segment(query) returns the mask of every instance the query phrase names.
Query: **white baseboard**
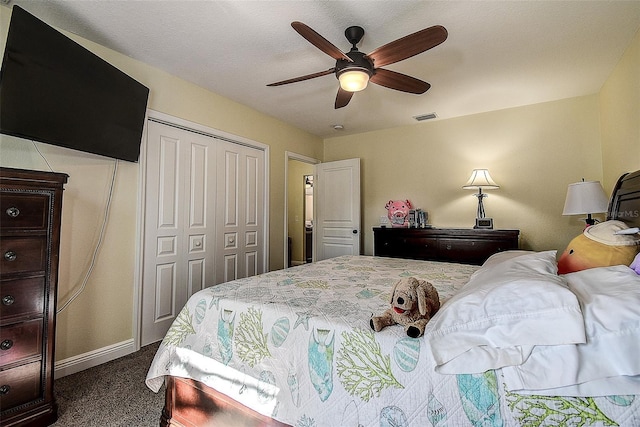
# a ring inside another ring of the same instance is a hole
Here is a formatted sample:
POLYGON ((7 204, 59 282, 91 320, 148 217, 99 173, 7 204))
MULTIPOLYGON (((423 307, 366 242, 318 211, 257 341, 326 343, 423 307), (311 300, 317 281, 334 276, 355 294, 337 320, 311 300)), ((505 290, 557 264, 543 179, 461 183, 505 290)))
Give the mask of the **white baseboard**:
POLYGON ((136 351, 133 338, 125 341, 65 359, 55 362, 55 367, 54 378, 57 379, 91 368, 127 355, 136 351))

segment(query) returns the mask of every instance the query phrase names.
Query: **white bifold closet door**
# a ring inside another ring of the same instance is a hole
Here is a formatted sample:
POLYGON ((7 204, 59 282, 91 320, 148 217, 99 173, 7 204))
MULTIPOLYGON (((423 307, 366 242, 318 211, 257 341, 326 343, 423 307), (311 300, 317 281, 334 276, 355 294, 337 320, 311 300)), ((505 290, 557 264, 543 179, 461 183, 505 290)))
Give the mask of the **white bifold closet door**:
POLYGON ((218 147, 218 193, 222 197, 218 200, 217 237, 216 257, 219 267, 216 273, 216 284, 265 272, 263 249, 265 245, 264 238, 265 196, 262 190, 265 178, 265 160, 263 151, 227 142, 219 142, 218 147))
POLYGON ((189 297, 203 288, 223 282, 264 272, 264 151, 218 139, 214 137, 150 120, 147 129, 144 239, 141 320, 141 346, 161 340, 189 297))

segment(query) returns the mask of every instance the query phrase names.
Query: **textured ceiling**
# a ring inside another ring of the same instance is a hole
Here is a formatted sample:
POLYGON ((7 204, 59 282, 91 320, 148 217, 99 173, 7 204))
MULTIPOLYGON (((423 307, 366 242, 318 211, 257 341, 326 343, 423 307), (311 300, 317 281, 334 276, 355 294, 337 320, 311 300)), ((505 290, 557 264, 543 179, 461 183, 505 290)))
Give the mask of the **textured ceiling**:
POLYGON ((128 1, 8 0, 9 7, 16 4, 53 26, 73 33, 163 70, 321 137, 363 132, 417 123, 412 116, 434 112, 441 119, 596 93, 606 80, 640 27, 640 1, 335 1, 128 1), (356 93, 348 106, 336 111, 333 107, 338 83, 333 75, 279 87, 267 87, 266 84, 331 68, 336 62, 296 33, 290 26, 291 21, 303 21, 343 51, 350 50, 343 31, 350 25, 360 25, 367 31, 358 48, 365 53, 403 36, 433 25, 443 25, 449 32, 448 40, 433 49, 404 61, 385 67, 430 82, 432 89, 421 95, 407 94, 371 84, 362 92, 356 93), (343 124, 344 130, 334 131, 333 124, 343 124))

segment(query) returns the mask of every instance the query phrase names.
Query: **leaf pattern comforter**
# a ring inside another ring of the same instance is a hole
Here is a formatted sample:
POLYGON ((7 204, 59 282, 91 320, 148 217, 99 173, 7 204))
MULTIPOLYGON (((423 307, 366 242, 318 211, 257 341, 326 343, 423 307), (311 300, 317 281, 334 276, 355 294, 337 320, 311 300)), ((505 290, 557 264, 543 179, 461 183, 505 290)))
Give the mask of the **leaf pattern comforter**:
POLYGON ((213 286, 192 295, 163 340, 147 375, 147 386, 157 392, 167 375, 190 378, 200 381, 258 412, 297 427, 378 426, 382 427, 465 426, 640 426, 639 396, 611 396, 598 398, 551 397, 513 394, 503 389, 500 370, 474 375, 441 375, 434 372, 434 363, 425 338, 408 338, 401 326, 391 326, 375 334, 369 327, 369 318, 388 309, 391 288, 399 278, 411 276, 430 281, 438 290, 442 302, 454 295, 478 267, 458 264, 363 256, 344 256, 213 286))

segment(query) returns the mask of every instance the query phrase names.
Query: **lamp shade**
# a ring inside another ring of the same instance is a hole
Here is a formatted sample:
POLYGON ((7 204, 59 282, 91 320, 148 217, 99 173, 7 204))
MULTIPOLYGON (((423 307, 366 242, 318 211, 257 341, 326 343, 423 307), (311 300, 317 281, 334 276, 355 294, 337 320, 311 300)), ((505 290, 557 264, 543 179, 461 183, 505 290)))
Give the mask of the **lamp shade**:
POLYGON ((462 188, 474 190, 475 189, 496 189, 500 187, 494 182, 489 173, 488 169, 474 169, 468 181, 462 188))
POLYGON ((586 214, 607 212, 608 206, 608 199, 599 181, 584 181, 570 184, 569 184, 563 211, 563 215, 569 215, 586 214))
POLYGON ((338 77, 340 84, 341 88, 346 91, 353 92, 361 91, 366 88, 370 77, 368 73, 362 69, 353 69, 341 72, 338 77))

